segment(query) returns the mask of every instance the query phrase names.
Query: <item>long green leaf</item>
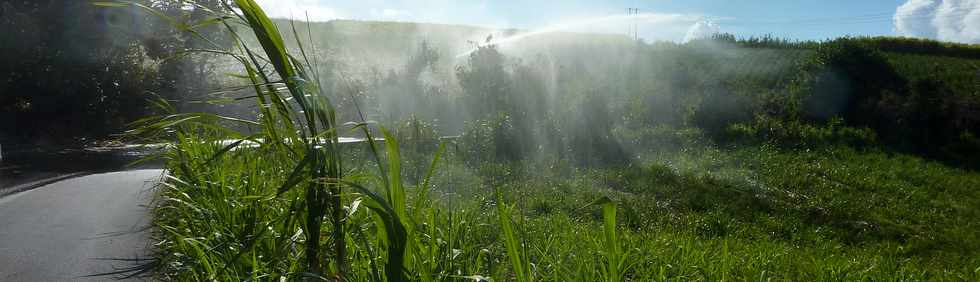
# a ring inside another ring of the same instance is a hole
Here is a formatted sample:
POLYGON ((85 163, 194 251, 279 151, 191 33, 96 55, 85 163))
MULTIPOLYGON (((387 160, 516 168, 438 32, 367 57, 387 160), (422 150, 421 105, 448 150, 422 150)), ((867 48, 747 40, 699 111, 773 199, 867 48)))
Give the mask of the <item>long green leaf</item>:
POLYGON ((408 243, 408 232, 397 212, 394 209, 383 197, 359 184, 342 180, 342 183, 368 196, 370 200, 365 202, 365 206, 372 210, 380 218, 383 223, 384 233, 388 243, 387 254, 387 261, 385 267, 385 275, 388 281, 408 281, 405 272, 404 264, 405 262, 405 250, 408 243))
POLYGON ((314 154, 311 152, 307 152, 305 156, 300 163, 298 163, 290 175, 284 183, 277 190, 277 197, 288 191, 304 180, 304 174, 307 166, 311 165, 314 159, 314 154))
POLYGON ((525 254, 524 249, 520 244, 514 227, 512 221, 512 207, 506 204, 502 193, 499 188, 495 188, 497 215, 504 238, 505 247, 515 275, 518 282, 529 282, 533 280, 529 272, 530 268, 527 264, 527 258, 525 254))
POLYGON ((622 281, 624 272, 623 267, 623 255, 618 237, 616 228, 617 222, 617 207, 616 203, 606 196, 604 196, 586 206, 601 206, 603 219, 603 251, 601 252, 605 257, 606 262, 605 269, 607 281, 622 281))
POLYGON ((440 142, 439 146, 431 162, 424 178, 418 189, 415 201, 413 206, 416 211, 416 218, 420 217, 418 211, 422 210, 422 207, 427 204, 428 195, 431 186, 430 181, 436 170, 436 168, 446 148, 446 142, 440 142))
POLYGON ((391 135, 388 131, 383 128, 381 130, 385 138, 385 145, 388 164, 388 170, 389 186, 387 190, 387 197, 392 206, 401 218, 406 217, 406 198, 404 188, 401 181, 401 164, 399 146, 398 140, 391 135))

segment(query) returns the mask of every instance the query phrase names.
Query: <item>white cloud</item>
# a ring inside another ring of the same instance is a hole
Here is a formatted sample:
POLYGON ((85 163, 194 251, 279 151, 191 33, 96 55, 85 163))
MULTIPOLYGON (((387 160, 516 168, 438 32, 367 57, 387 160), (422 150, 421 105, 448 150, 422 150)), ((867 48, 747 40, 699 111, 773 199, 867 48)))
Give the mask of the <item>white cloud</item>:
POLYGON ((407 10, 393 9, 386 8, 381 10, 373 9, 370 10, 370 14, 372 18, 383 20, 408 21, 414 20, 414 14, 410 11, 407 10))
POLYGON ((688 42, 693 40, 709 38, 716 34, 720 33, 721 31, 719 26, 713 22, 709 20, 702 20, 697 22, 689 28, 684 38, 684 42, 688 42))
POLYGON ((385 17, 393 18, 398 17, 402 17, 411 16, 411 12, 405 11, 406 10, 388 9, 384 9, 381 14, 385 17))
POLYGON ((904 4, 898 7, 893 19, 896 33, 903 36, 934 38, 939 40, 972 43, 980 43, 980 0, 909 0, 904 4))
POLYGON ((337 10, 324 5, 317 0, 255 0, 265 11, 270 17, 277 18, 289 18, 301 20, 305 20, 308 14, 310 21, 326 21, 343 17, 337 10))

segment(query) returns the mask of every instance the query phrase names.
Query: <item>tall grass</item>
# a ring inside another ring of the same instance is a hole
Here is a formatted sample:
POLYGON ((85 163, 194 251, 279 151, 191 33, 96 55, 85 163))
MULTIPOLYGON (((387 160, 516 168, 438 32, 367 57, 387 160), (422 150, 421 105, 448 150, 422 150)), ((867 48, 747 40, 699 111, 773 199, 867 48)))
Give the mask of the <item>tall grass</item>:
MULTIPOLYGON (((271 190, 248 191, 241 204, 250 206, 242 214, 218 216, 242 220, 239 231, 218 230, 238 239, 238 254, 211 262, 208 250, 219 246, 201 246, 198 239, 182 238, 177 249, 190 249, 199 258, 208 279, 223 277, 241 277, 232 266, 243 260, 252 260, 252 272, 257 274, 258 260, 288 261, 293 275, 326 278, 326 272, 337 278, 344 278, 350 266, 348 259, 348 214, 353 213, 345 204, 345 187, 351 187, 367 197, 360 200, 380 218, 379 233, 385 233, 388 261, 385 265, 386 278, 395 281, 405 280, 403 265, 407 230, 403 221, 406 214, 404 189, 401 184, 397 142, 389 138, 387 143, 388 171, 378 158, 378 167, 385 188, 383 197, 344 175, 339 138, 342 126, 337 123, 333 106, 320 87, 316 54, 308 53, 296 33, 299 56, 288 51, 278 28, 253 0, 234 0, 235 7, 225 6, 230 15, 215 12, 214 17, 199 23, 181 23, 135 2, 105 2, 96 4, 104 6, 136 5, 170 21, 177 27, 196 35, 194 28, 215 24, 227 26, 236 43, 237 51, 197 50, 224 54, 238 60, 245 72, 244 77, 252 84, 261 114, 258 121, 248 123, 261 126, 258 133, 246 137, 223 126, 215 120, 228 119, 202 114, 179 114, 171 112, 167 115, 139 121, 133 134, 169 137, 176 147, 168 155, 171 175, 165 185, 179 192, 176 196, 166 193, 163 201, 183 203, 195 213, 234 212, 217 206, 203 207, 190 203, 196 202, 187 190, 211 193, 231 187, 250 189, 259 188, 273 183, 221 183, 234 180, 232 176, 222 175, 221 171, 250 173, 245 178, 253 180, 270 171, 289 174, 271 190), (284 248, 302 240, 304 267, 299 268, 289 259, 295 252, 277 250, 262 258, 243 256, 261 246, 261 240, 272 240, 269 247, 284 248), (245 160, 242 164, 248 166, 271 160, 277 167, 232 167, 226 162, 213 162, 239 150, 240 145, 257 143, 256 154, 233 154, 232 158, 260 158, 258 162, 245 160), (262 48, 261 53, 249 48, 234 25, 247 26, 262 48), (295 234, 288 242, 269 238, 269 231, 281 236, 295 234), (267 214, 269 206, 287 210, 278 214, 267 214), (228 145, 220 143, 224 139, 239 139, 228 145), (324 252, 326 243, 332 245, 329 252, 324 252), (207 168, 218 163, 222 166, 207 168)), ((174 214, 160 210, 166 224, 169 216, 180 226, 189 219, 196 218, 195 214, 174 214)), ((164 224, 160 229, 180 238, 178 227, 164 224)), ((380 153, 369 137, 373 154, 380 153)), ((370 136, 367 124, 359 124, 361 128, 370 136)), ((212 200, 233 200, 217 197, 212 200)), ((223 221, 222 225, 236 226, 223 221)))
POLYGON ((240 77, 249 82, 260 113, 255 121, 231 118, 202 113, 176 113, 166 100, 155 102, 165 114, 135 122, 130 135, 174 144, 165 155, 169 171, 155 211, 164 276, 179 280, 259 280, 288 279, 422 281, 444 280, 450 277, 446 258, 457 256, 459 242, 450 242, 448 250, 438 235, 447 233, 451 241, 456 230, 440 228, 437 213, 428 197, 432 179, 446 144, 440 144, 424 175, 417 180, 415 197, 410 197, 403 183, 399 141, 382 127, 384 146, 377 145, 372 124, 364 121, 340 125, 336 120, 334 107, 318 84, 320 80, 315 49, 309 53, 293 25, 292 31, 300 54, 289 52, 278 29, 253 0, 235 0, 235 6, 224 6, 231 14, 212 11, 215 16, 199 23, 182 23, 139 3, 126 1, 95 3, 107 7, 137 6, 172 23, 176 27, 195 35, 195 28, 216 24, 224 25, 236 43, 235 50, 193 50, 227 55, 240 63, 244 72, 240 77), (376 173, 344 168, 344 161, 356 150, 340 145, 340 133, 358 130, 365 136, 376 173), (252 32, 262 51, 252 50, 239 30, 242 25, 252 32), (228 127, 229 123, 240 123, 259 128, 253 133, 240 133, 228 127), (370 216, 358 210, 369 210, 370 216))
POLYGON ((601 206, 603 221, 603 254, 605 262, 603 269, 603 273, 606 281, 622 281, 624 278, 624 266, 626 262, 626 258, 623 252, 618 238, 616 229, 617 221, 617 205, 608 197, 603 197, 591 204, 601 206))
POLYGON ((523 243, 518 237, 518 232, 514 226, 513 217, 514 206, 507 204, 501 191, 497 188, 495 193, 497 202, 496 204, 499 222, 504 239, 504 242, 511 265, 514 271, 517 282, 529 282, 533 281, 532 268, 523 243))

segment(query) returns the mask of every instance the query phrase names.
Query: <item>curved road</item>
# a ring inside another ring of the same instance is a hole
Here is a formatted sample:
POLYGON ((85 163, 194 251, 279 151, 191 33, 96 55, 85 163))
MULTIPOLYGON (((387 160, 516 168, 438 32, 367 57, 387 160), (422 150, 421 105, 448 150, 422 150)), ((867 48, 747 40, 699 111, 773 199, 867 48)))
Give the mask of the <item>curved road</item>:
POLYGON ((98 275, 126 270, 147 262, 141 259, 149 257, 149 215, 145 205, 151 196, 150 189, 163 174, 163 170, 137 170, 91 175, 61 181, 28 191, 0 198, 0 281, 99 281, 112 280, 122 275, 98 275))

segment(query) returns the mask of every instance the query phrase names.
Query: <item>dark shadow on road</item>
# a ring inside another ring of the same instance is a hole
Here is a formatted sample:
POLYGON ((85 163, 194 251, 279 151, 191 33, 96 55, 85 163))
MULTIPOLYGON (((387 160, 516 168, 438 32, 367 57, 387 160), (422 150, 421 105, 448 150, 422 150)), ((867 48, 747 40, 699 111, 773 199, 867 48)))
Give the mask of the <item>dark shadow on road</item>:
POLYGON ((7 194, 3 191, 17 186, 77 173, 83 173, 90 174, 135 169, 161 168, 163 165, 161 161, 150 161, 133 166, 129 165, 154 153, 152 149, 134 148, 98 148, 76 149, 53 149, 33 148, 9 149, 5 147, 4 155, 0 162, 0 195, 7 194))
POLYGON ((78 278, 100 278, 98 277, 110 278, 115 280, 146 279, 151 278, 160 265, 160 260, 155 258, 92 258, 95 260, 99 260, 113 262, 120 262, 130 265, 121 267, 113 265, 113 271, 88 275, 77 277, 78 278))

